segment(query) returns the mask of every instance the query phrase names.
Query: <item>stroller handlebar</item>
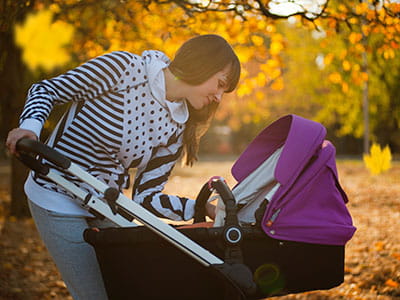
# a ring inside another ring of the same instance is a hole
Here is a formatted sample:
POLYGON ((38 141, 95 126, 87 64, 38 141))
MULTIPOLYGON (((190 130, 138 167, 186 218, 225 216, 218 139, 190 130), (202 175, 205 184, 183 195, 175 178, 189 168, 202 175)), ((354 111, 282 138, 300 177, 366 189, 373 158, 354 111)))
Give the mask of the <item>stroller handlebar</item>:
POLYGON ((218 193, 225 204, 232 199, 234 202, 234 197, 231 190, 224 179, 219 176, 214 176, 203 185, 196 199, 194 219, 193 223, 205 222, 206 211, 205 206, 211 194, 214 190, 218 193))
POLYGON ((193 223, 204 222, 205 218, 206 211, 205 206, 211 194, 214 190, 218 193, 225 206, 226 214, 225 225, 234 226, 238 226, 239 224, 237 216, 237 207, 235 198, 232 191, 224 179, 224 178, 217 176, 213 176, 208 182, 204 184, 199 193, 196 199, 194 219, 193 223))
POLYGON ((206 206, 205 208, 206 203, 212 192, 209 188, 207 183, 205 183, 201 189, 196 199, 195 206, 194 212, 195 210, 195 212, 193 220, 193 223, 197 223, 204 222, 206 221, 205 215, 206 217, 206 206))
POLYGON ((30 167, 35 170, 42 164, 36 159, 31 158, 33 157, 28 158, 28 156, 36 155, 49 161, 59 167, 64 169, 68 169, 71 165, 71 161, 67 158, 55 150, 41 142, 26 138, 21 138, 17 143, 16 147, 18 152, 21 156, 21 161, 30 167), (36 160, 36 166, 33 161, 36 160))

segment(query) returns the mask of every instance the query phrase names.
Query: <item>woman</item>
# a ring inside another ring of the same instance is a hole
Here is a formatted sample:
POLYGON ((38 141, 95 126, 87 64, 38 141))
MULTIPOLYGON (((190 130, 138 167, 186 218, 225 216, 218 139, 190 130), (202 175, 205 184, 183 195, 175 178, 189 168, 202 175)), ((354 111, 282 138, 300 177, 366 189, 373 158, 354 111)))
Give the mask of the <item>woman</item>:
MULTIPOLYGON (((225 92, 230 92, 236 87, 240 74, 240 63, 232 48, 222 37, 215 35, 203 35, 192 38, 183 44, 171 62, 161 51, 146 51, 140 56, 123 51, 110 53, 96 58, 62 75, 33 85, 29 91, 26 103, 20 119, 20 127, 10 131, 6 144, 11 154, 16 154, 15 145, 20 138, 38 139, 44 123, 55 104, 73 103, 46 143, 69 158, 88 172, 106 183, 120 190, 129 186, 128 169, 137 168, 133 189, 133 199, 158 216, 175 220, 187 220, 192 218, 194 213, 194 200, 161 193, 172 169, 183 151, 186 164, 191 165, 195 161, 200 137, 206 128, 225 92)), ((98 220, 79 202, 72 195, 44 177, 33 173, 28 176, 25 187, 32 215, 43 240, 57 265, 68 288, 74 299, 107 299, 106 294, 93 249, 82 240, 82 232, 89 226, 105 227, 111 225, 105 221, 98 220)), ((68 174, 63 174, 71 181, 94 193, 91 188, 68 174)), ((208 205, 207 212, 212 219, 215 215, 214 206, 208 205)))

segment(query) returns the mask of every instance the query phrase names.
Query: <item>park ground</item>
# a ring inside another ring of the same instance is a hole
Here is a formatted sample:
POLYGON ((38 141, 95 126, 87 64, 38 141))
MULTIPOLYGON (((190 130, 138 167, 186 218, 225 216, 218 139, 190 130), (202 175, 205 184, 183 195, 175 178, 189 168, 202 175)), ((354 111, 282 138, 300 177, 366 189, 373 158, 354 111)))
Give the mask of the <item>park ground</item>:
MULTIPOLYGON (((346 246, 345 281, 338 287, 325 291, 318 291, 272 298, 277 300, 300 299, 312 300, 339 299, 370 299, 385 300, 400 299, 400 162, 395 162, 391 170, 378 176, 373 176, 368 173, 361 160, 338 160, 338 166, 340 181, 350 200, 348 207, 357 230, 353 238, 346 246)), ((0 165, 0 300, 12 299, 21 300, 71 299, 61 278, 39 238, 31 219, 16 219, 8 214, 10 198, 8 186, 9 178, 9 165, 3 161, 0 165)), ((195 197, 203 184, 213 175, 224 176, 231 187, 235 183, 229 172, 233 160, 227 161, 204 159, 192 168, 176 168, 166 188, 166 192, 195 197)))

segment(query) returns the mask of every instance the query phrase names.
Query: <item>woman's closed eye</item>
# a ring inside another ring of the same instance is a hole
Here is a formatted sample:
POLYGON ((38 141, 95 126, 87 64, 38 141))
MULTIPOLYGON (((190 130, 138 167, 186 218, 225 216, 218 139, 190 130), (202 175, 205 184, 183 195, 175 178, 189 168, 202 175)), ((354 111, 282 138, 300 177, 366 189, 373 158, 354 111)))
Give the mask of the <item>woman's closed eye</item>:
POLYGON ((219 80, 218 83, 218 88, 225 88, 226 86, 226 82, 222 80, 219 80))

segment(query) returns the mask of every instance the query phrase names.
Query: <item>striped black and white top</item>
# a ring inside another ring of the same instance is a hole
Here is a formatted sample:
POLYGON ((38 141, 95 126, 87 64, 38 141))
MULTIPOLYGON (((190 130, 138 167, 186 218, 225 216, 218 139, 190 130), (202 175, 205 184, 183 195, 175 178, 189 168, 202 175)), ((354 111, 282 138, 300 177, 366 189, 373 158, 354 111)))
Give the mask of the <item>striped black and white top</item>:
MULTIPOLYGON (((194 201, 187 198, 163 194, 162 191, 172 170, 182 151, 182 140, 187 114, 186 103, 181 103, 179 109, 172 109, 167 100, 154 96, 160 88, 165 90, 164 78, 161 71, 168 65, 169 59, 160 51, 145 51, 141 56, 121 51, 107 54, 96 58, 62 75, 35 84, 30 88, 25 106, 20 119, 20 128, 27 128, 36 132, 38 136, 54 105, 72 102, 71 107, 56 127, 47 143, 91 174, 111 186, 121 189, 129 187, 129 168, 137 168, 136 177, 133 186, 133 200, 139 203, 156 215, 174 220, 187 220, 193 217, 194 209, 194 201), (159 75, 152 80, 155 69, 159 75)), ((63 194, 68 193, 45 178, 35 175, 35 182, 42 187, 63 194)), ((89 186, 68 174, 62 174, 70 180, 84 188, 90 190, 89 186)), ((29 198, 34 201, 35 195, 27 193, 29 198)))

